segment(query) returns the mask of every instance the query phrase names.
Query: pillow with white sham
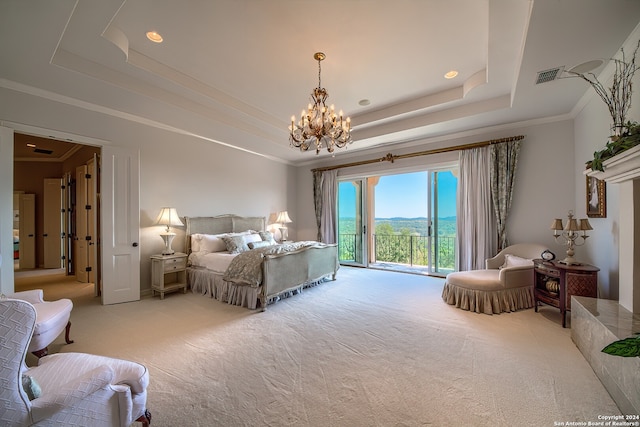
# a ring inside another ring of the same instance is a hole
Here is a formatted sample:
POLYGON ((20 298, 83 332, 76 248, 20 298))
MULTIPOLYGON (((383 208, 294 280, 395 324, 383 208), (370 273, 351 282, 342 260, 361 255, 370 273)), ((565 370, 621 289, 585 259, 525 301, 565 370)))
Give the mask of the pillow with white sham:
POLYGON ((191 237, 191 251, 194 252, 199 252, 201 249, 201 244, 202 234, 192 234, 191 237))
POLYGON ((270 245, 274 245, 277 244, 273 235, 270 231, 261 231, 258 233, 263 241, 269 242, 270 245))
POLYGON ((203 234, 200 243, 200 250, 206 252, 212 253, 213 252, 221 252, 227 250, 225 242, 221 239, 225 236, 225 234, 211 235, 203 234))
POLYGON ((258 233, 250 233, 252 234, 247 234, 242 236, 245 243, 247 244, 253 242, 258 242, 262 241, 262 239, 258 233))
POLYGON ((513 267, 520 266, 534 266, 533 260, 520 257, 510 254, 505 254, 505 261, 501 268, 513 267))

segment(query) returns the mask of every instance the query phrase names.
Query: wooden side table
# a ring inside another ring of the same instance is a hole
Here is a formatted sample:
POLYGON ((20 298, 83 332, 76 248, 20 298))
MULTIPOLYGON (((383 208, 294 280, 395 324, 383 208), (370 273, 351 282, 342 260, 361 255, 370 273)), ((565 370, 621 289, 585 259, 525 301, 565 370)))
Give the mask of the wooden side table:
POLYGON ((151 287, 152 295, 155 295, 155 292, 159 292, 161 299, 164 299, 164 294, 182 289, 185 294, 187 290, 187 278, 186 274, 187 258, 187 254, 177 252, 171 255, 155 255, 151 256, 152 268, 152 280, 151 287))
POLYGON ((534 291, 535 311, 538 311, 539 302, 559 308, 562 316, 562 328, 566 327, 566 311, 571 311, 571 296, 578 296, 597 297, 597 273, 600 269, 589 264, 573 265, 568 265, 555 261, 544 261, 537 258, 534 262, 535 286, 534 291))

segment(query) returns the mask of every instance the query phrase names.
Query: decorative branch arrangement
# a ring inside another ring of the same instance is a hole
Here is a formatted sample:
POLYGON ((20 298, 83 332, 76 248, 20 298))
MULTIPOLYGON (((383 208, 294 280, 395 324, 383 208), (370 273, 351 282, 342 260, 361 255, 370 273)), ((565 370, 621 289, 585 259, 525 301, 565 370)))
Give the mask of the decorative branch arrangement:
POLYGON ((581 78, 589 83, 607 106, 613 121, 614 131, 614 135, 620 135, 621 129, 625 124, 627 114, 631 106, 632 86, 632 80, 635 73, 639 68, 636 64, 636 57, 637 53, 640 48, 640 39, 629 62, 626 61, 625 53, 623 48, 620 48, 622 59, 612 59, 615 65, 615 70, 611 87, 607 90, 593 73, 578 73, 570 71, 565 71, 572 76, 581 78))
POLYGON ((587 168, 604 172, 603 162, 608 159, 635 146, 640 144, 640 126, 637 122, 626 121, 626 117, 631 107, 633 83, 633 76, 640 67, 636 63, 636 58, 640 45, 639 40, 629 62, 627 62, 624 49, 620 48, 622 59, 613 58, 615 69, 611 86, 607 90, 593 73, 578 73, 570 71, 565 71, 572 77, 578 77, 588 82, 607 106, 612 119, 612 133, 604 149, 594 152, 594 158, 586 163, 587 168))
POLYGON ((594 152, 594 158, 586 163, 586 167, 595 170, 604 171, 604 167, 603 162, 619 154, 640 144, 640 124, 637 122, 630 122, 630 121, 624 124, 621 134, 616 136, 616 135, 610 137, 610 141, 606 143, 605 148, 601 150, 594 152))

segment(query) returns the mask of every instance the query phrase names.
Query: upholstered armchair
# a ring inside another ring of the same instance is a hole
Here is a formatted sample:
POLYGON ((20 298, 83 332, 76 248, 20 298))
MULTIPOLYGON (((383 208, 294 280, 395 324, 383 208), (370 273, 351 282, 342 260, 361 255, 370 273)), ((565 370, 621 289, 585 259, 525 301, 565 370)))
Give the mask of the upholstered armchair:
POLYGON ((35 307, 37 315, 35 327, 28 350, 38 357, 44 356, 48 354, 48 346, 65 330, 65 340, 68 345, 74 342, 69 338, 70 326, 70 316, 73 306, 72 300, 65 298, 53 301, 44 301, 43 296, 43 291, 40 289, 33 290, 17 292, 7 295, 8 298, 18 299, 26 301, 30 303, 35 307))
POLYGON ((538 244, 515 244, 504 249, 495 256, 485 261, 486 269, 448 273, 442 295, 444 301, 461 309, 488 314, 495 314, 534 307, 533 287, 534 283, 533 259, 539 258, 546 247, 538 244))
POLYGON ((61 353, 40 357, 38 366, 29 368, 24 364, 29 344, 36 322, 36 310, 32 304, 23 300, 0 298, 0 384, 0 425, 9 427, 62 425, 67 426, 128 426, 137 421, 148 427, 152 418, 146 408, 146 401, 149 376, 146 366, 133 362, 88 354, 72 353, 61 353))

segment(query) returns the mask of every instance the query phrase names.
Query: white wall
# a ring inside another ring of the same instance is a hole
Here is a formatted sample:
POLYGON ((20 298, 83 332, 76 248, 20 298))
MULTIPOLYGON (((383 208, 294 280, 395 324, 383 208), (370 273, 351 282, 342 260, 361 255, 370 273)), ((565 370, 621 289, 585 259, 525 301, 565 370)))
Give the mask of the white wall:
MULTIPOLYGON (((594 265, 601 269, 598 274, 600 297, 610 299, 618 299, 619 257, 618 239, 619 235, 618 188, 617 184, 606 184, 606 218, 588 218, 594 230, 590 232, 589 242, 577 250, 581 260, 594 265)), ((576 201, 579 217, 586 217, 586 204, 584 200, 586 189, 586 179, 584 173, 586 167, 585 162, 593 158, 593 152, 604 148, 608 138, 611 121, 606 105, 597 96, 593 96, 590 101, 575 119, 575 150, 574 177, 576 188, 583 191, 576 191, 576 201)))
MULTIPOLYGON (((593 264, 600 268, 599 277, 600 297, 610 299, 619 300, 619 228, 620 222, 619 199, 619 184, 606 183, 606 218, 589 218, 594 229, 591 233, 590 242, 582 248, 578 248, 579 253, 586 262, 593 264)), ((575 118, 575 152, 574 177, 577 190, 586 191, 585 162, 593 158, 593 153, 604 148, 608 140, 612 121, 606 105, 595 93, 590 87, 583 100, 584 105, 575 118)), ((626 120, 640 121, 640 77, 637 72, 633 82, 635 90, 632 97, 632 107, 626 120)), ((625 43, 624 47, 627 61, 629 61, 640 36, 640 28, 636 28, 625 43)), ((586 203, 581 197, 581 192, 576 191, 576 202, 579 208, 578 213, 582 216, 586 215, 586 203)), ((611 86, 611 82, 608 78, 601 75, 600 80, 607 89, 611 86)), ((621 57, 618 51, 615 57, 621 57)), ((606 74, 607 68, 600 74, 606 74)))
POLYGON ((0 293, 5 294, 13 292, 13 242, 12 238, 13 222, 13 189, 11 184, 13 180, 12 171, 13 147, 13 133, 11 129, 0 127, 0 293))
MULTIPOLYGON (((574 177, 573 128, 571 119, 545 124, 517 127, 507 130, 479 133, 475 136, 446 141, 448 145, 458 145, 518 135, 526 135, 520 153, 513 200, 508 225, 508 235, 511 243, 535 242, 546 245, 559 256, 564 254, 564 247, 555 243, 550 228, 553 218, 565 217, 569 209, 576 211, 574 192, 576 192, 574 177)), ((313 187, 311 170, 315 166, 299 167, 297 172, 298 190, 298 201, 297 210, 299 218, 295 225, 300 239, 315 239, 316 230, 312 191, 313 187)), ((366 171, 358 166, 364 174, 376 168, 399 171, 418 159, 426 165, 450 160, 450 154, 429 156, 397 161, 393 164, 386 162, 368 166, 366 171)), ((394 155, 406 152, 414 152, 438 148, 443 144, 432 143, 401 150, 388 149, 383 153, 371 154, 345 159, 334 159, 333 163, 337 164, 367 159, 376 159, 391 151, 394 155)), ((351 174, 354 170, 346 169, 341 174, 351 174)), ((321 166, 328 166, 331 162, 324 162, 321 166)))
MULTIPOLYGON (((136 123, 109 115, 90 111, 0 88, 0 121, 11 127, 11 122, 102 140, 114 145, 131 147, 140 150, 140 222, 141 288, 143 292, 150 289, 150 265, 149 256, 160 252, 164 244, 159 235, 161 228, 152 225, 161 207, 173 205, 181 216, 206 216, 230 213, 268 217, 270 213, 287 208, 296 217, 294 200, 297 189, 294 167, 258 156, 192 137, 136 123)), ((173 245, 174 250, 184 250, 184 228, 175 230, 178 234, 173 245)), ((12 200, 12 190, 0 185, 0 200, 12 200)), ((11 230, 1 228, 2 242, 8 241, 11 230)), ((5 218, 7 209, 0 210, 0 223, 12 220, 5 218)), ((295 239, 295 229, 289 234, 295 239)))

